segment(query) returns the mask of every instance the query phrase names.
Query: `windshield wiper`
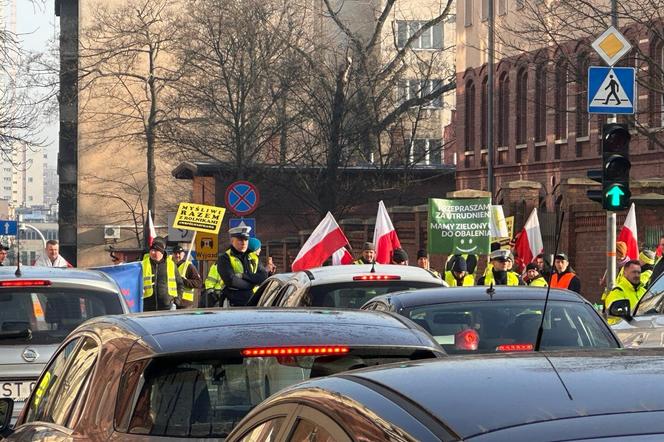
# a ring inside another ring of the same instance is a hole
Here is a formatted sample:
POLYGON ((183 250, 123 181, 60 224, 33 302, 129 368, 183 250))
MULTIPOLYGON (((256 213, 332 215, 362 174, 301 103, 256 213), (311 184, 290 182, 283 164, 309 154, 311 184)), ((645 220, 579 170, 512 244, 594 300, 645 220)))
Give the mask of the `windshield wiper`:
POLYGON ((29 327, 24 329, 4 331, 0 331, 0 339, 23 339, 30 340, 32 337, 32 331, 29 327))

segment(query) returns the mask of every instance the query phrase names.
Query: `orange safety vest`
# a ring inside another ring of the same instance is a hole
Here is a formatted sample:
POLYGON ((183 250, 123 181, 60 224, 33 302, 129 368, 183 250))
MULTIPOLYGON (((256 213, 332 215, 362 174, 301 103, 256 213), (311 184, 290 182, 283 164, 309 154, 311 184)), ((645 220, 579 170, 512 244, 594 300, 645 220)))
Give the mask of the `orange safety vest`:
POLYGON ((571 272, 565 273, 559 280, 559 276, 556 272, 552 275, 551 284, 550 283, 551 288, 557 288, 568 289, 571 281, 576 275, 571 272))

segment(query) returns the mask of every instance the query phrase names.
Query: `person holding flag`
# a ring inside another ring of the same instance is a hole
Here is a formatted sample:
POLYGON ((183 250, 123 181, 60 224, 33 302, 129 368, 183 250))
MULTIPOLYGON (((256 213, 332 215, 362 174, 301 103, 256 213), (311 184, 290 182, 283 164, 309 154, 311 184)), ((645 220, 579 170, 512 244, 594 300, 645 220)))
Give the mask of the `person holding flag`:
POLYGON ((371 264, 375 263, 376 251, 374 243, 370 242, 365 242, 360 258, 352 262, 355 264, 371 264))

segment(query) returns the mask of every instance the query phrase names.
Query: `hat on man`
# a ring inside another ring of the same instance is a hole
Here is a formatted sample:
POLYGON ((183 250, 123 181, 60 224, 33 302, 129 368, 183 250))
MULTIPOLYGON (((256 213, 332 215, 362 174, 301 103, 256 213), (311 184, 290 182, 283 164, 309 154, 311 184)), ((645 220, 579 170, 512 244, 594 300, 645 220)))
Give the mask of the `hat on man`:
POLYGON ((627 252, 627 245, 625 242, 621 241, 617 241, 616 244, 616 252, 620 252, 620 255, 624 256, 622 257, 626 256, 627 252))
POLYGON ((654 265, 655 261, 655 254, 653 251, 649 250, 645 250, 641 251, 639 255, 639 260, 645 264, 648 265, 654 265))
POLYGON ((8 251, 9 249, 8 247, 2 244, 0 244, 0 251, 8 251))
POLYGON ((454 261, 454 263, 452 267, 452 271, 455 272, 467 272, 467 265, 466 261, 463 257, 459 256, 454 261))
POLYGON ((248 239, 250 238, 250 234, 251 228, 252 227, 241 224, 239 226, 229 229, 229 233, 231 237, 234 237, 248 239))
POLYGON ((500 261, 505 262, 507 261, 510 254, 509 250, 499 249, 494 251, 490 254, 490 260, 496 260, 500 261))
POLYGON ((365 242, 362 250, 365 251, 375 251, 375 247, 374 243, 370 242, 365 242))
POLYGON ((257 238, 253 237, 249 239, 248 246, 248 250, 251 252, 255 252, 259 249, 261 248, 261 241, 257 238))
POLYGON ((561 252, 557 254, 556 254, 554 258, 554 260, 556 259, 560 260, 569 261, 569 259, 567 255, 565 253, 561 252))
POLYGON ((173 254, 178 253, 182 252, 182 253, 186 252, 180 245, 176 245, 173 249, 173 254))
POLYGON ((155 237, 150 247, 150 249, 152 249, 165 253, 166 249, 166 242, 164 238, 162 237, 155 237))
POLYGON ((393 250, 392 255, 392 261, 398 263, 400 263, 408 261, 408 257, 407 253, 404 249, 400 248, 397 248, 393 250))
POLYGON ((536 263, 528 263, 526 267, 526 271, 531 270, 535 270, 539 272, 539 269, 536 263))
POLYGON ((422 249, 421 249, 417 251, 417 259, 422 258, 429 258, 429 256, 426 250, 422 249))

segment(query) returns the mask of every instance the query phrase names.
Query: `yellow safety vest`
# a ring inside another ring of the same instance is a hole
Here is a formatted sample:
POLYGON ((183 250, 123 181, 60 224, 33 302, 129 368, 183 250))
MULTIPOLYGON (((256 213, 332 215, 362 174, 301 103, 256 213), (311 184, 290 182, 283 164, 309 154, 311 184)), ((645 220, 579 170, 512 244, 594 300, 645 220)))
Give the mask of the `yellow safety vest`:
POLYGON ((642 272, 640 277, 641 281, 641 283, 645 286, 649 281, 652 275, 653 270, 647 270, 642 272))
MULTIPOLYGON (((230 249, 227 249, 225 253, 230 257, 230 263, 234 273, 244 273, 244 268, 241 260, 236 257, 231 253, 230 249)), ((257 271, 259 259, 257 255, 253 251, 248 254, 250 265, 250 269, 251 273, 255 273, 257 271)), ((257 284, 252 290, 256 292, 258 288, 257 284)))
MULTIPOLYGON (((154 285, 155 283, 152 271, 149 254, 145 254, 142 261, 143 283, 143 298, 148 298, 154 295, 154 285)), ((166 258, 167 268, 167 277, 168 295, 174 298, 177 297, 177 287, 175 269, 175 262, 170 258, 166 258)))
MULTIPOLYGON (((644 285, 641 282, 635 290, 634 286, 624 277, 609 293, 604 300, 604 308, 607 314, 610 306, 615 300, 626 299, 630 302, 630 312, 634 309, 638 302, 645 293, 646 289, 644 285)), ((616 317, 609 316, 608 319, 609 324, 613 324, 619 321, 616 317)))
MULTIPOLYGON (((518 276, 515 272, 511 271, 507 271, 507 286, 519 286, 519 280, 518 276)), ((484 286, 490 286, 491 284, 496 285, 492 271, 488 271, 484 276, 484 286)))
MULTIPOLYGON (((184 300, 194 302, 194 289, 184 286, 183 288, 182 299, 184 300)), ((186 277, 186 273, 190 263, 189 261, 185 261, 177 267, 181 277, 186 277)))
POLYGON ((220 290, 224 287, 224 283, 219 274, 217 265, 215 262, 210 268, 207 276, 204 283, 205 289, 209 289, 220 290))
MULTIPOLYGON (((458 286, 456 278, 454 276, 452 271, 445 271, 445 280, 449 285, 450 287, 454 287, 458 286)), ((462 286, 474 286, 474 279, 472 275, 466 274, 462 281, 462 286)))
POLYGON ((541 276, 540 276, 529 282, 528 286, 539 287, 547 287, 548 285, 545 279, 541 276))

